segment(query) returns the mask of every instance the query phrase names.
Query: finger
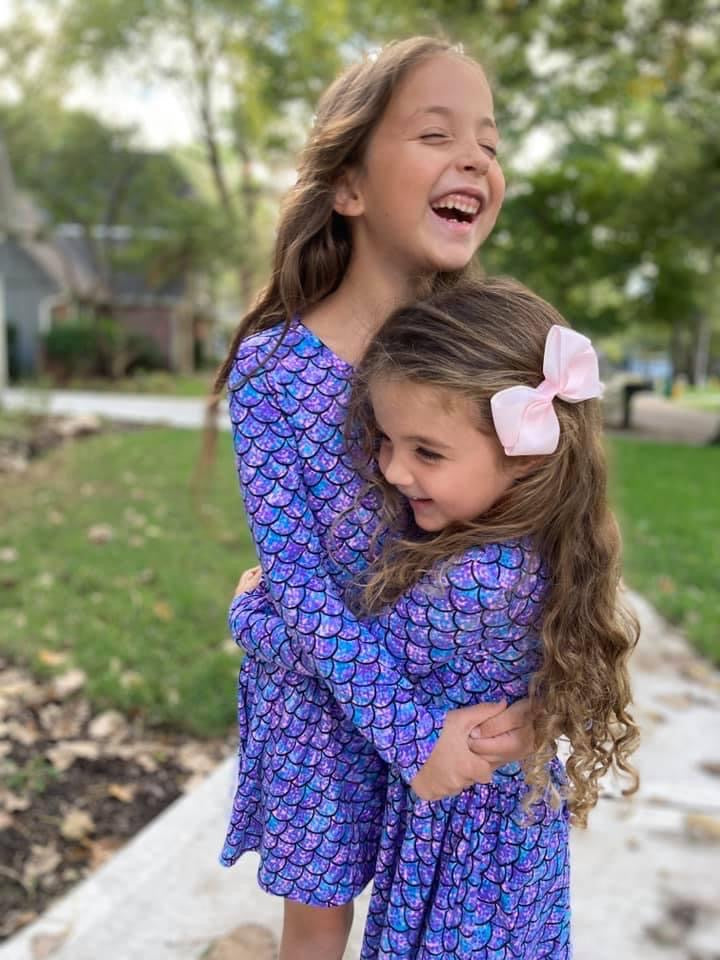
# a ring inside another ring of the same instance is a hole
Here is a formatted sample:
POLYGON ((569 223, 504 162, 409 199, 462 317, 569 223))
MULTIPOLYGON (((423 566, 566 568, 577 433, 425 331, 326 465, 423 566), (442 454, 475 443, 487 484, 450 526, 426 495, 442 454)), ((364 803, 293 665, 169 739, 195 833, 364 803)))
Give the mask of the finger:
MULTIPOLYGON (((481 703, 464 708, 460 708, 457 713, 462 715, 462 719, 465 726, 469 729, 481 725, 497 715, 502 713, 506 710, 507 704, 505 700, 495 702, 481 703)), ((501 728, 501 732, 505 732, 501 728)))
POLYGON ((480 756, 493 767, 514 761, 519 761, 531 754, 533 749, 533 727, 523 727, 493 738, 469 739, 468 743, 470 751, 476 756, 480 756))
POLYGON ((512 705, 505 710, 497 713, 478 724, 470 734, 471 738, 484 737, 494 737, 529 724, 531 716, 529 701, 524 700, 512 705))

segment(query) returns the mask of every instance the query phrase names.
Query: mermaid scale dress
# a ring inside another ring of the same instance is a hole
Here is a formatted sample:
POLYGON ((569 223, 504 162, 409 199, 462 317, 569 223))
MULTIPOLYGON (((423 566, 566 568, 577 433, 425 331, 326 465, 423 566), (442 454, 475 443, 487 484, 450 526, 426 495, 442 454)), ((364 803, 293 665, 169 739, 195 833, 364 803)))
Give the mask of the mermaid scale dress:
MULTIPOLYGON (((540 801, 527 819, 521 806, 526 787, 517 763, 496 770, 493 781, 434 804, 418 799, 408 785, 435 743, 447 710, 479 701, 523 698, 540 658, 539 628, 547 576, 528 541, 479 547, 421 581, 379 618, 362 625, 342 605, 342 587, 362 566, 374 517, 367 506, 359 506, 331 530, 333 521, 356 496, 358 482, 343 448, 341 428, 351 371, 298 322, 283 343, 289 354, 313 361, 307 389, 284 370, 239 385, 230 402, 245 502, 263 559, 264 585, 232 602, 230 618, 233 633, 249 652, 241 676, 241 762, 238 794, 226 848, 228 863, 248 844, 247 799, 254 801, 255 849, 261 849, 261 884, 281 893, 290 871, 295 876, 292 897, 312 886, 304 902, 333 903, 361 886, 377 860, 362 960, 419 960, 470 957, 480 960, 566 960, 569 956, 569 883, 567 811, 540 801), (321 417, 306 410, 319 383, 327 396, 328 370, 332 370, 336 404, 322 402, 321 417), (390 765, 386 785, 386 767, 346 721, 356 725, 390 765), (264 864, 283 861, 269 883, 264 864), (273 424, 274 439, 268 439, 261 425, 273 424), (333 497, 322 485, 339 480, 333 497), (361 865, 350 883, 355 854, 361 865), (308 476, 323 489, 315 496, 308 476), (325 889, 325 877, 332 877, 335 889, 325 889), (321 553, 310 522, 317 524, 321 553), (329 737, 319 742, 324 723, 329 737)), ((553 761, 552 777, 562 780, 560 763, 553 761)))

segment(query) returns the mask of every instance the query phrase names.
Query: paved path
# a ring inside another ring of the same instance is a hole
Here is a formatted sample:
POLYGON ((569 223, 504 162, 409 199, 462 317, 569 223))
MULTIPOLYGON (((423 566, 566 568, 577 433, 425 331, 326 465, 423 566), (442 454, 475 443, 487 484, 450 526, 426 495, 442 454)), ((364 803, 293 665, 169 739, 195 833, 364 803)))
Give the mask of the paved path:
MULTIPOLYGON (((645 738, 636 758, 643 778, 641 792, 631 800, 620 799, 610 786, 592 815, 588 831, 574 831, 572 843, 575 960, 719 960, 720 951, 720 674, 691 652, 641 598, 632 597, 644 628, 633 666, 637 713, 645 738)), ((229 759, 196 790, 169 808, 96 873, 0 949, 0 960, 225 960, 272 960, 273 950, 263 946, 263 935, 279 931, 280 903, 259 892, 255 884, 255 858, 250 854, 228 871, 215 865, 230 801, 233 760, 229 759), (231 947, 229 933, 235 929, 237 934, 231 947)), ((347 960, 357 960, 368 894, 359 901, 347 960)))
MULTIPOLYGON (((109 419, 141 423, 162 424, 184 428, 201 428, 204 422, 206 403, 205 398, 194 398, 78 391, 41 391, 16 388, 8 388, 0 396, 0 407, 3 403, 9 410, 36 410, 50 414, 71 415, 95 414, 109 419)), ((221 403, 220 426, 229 427, 225 405, 221 403)))
MULTIPOLYGON (((76 391, 35 391, 10 387, 3 392, 1 399, 10 410, 33 408, 55 414, 79 415, 92 413, 112 419, 146 423, 160 423, 186 428, 198 428, 203 424, 206 401, 202 398, 189 398, 76 391)), ((720 429, 720 417, 715 413, 679 406, 656 394, 639 393, 632 400, 633 429, 627 434, 652 439, 701 444, 707 443, 720 429)), ((228 422, 224 404, 221 404, 221 426, 228 427, 228 422)))

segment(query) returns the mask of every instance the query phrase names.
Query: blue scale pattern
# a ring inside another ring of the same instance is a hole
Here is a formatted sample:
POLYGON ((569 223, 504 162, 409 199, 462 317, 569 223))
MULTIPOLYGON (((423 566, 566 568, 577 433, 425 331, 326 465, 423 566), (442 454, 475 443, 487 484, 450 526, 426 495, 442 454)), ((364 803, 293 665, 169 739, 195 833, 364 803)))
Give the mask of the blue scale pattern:
MULTIPOLYGON (((435 576, 429 575, 375 621, 361 624, 342 604, 343 587, 362 564, 373 519, 367 505, 342 521, 337 542, 331 521, 355 497, 358 483, 343 448, 341 429, 352 371, 298 322, 270 362, 255 369, 272 342, 272 333, 252 338, 241 348, 230 398, 242 489, 265 573, 263 586, 233 601, 229 617, 233 634, 249 652, 240 677, 241 756, 239 786, 223 857, 230 863, 245 849, 261 849, 261 884, 273 892, 320 904, 340 903, 377 853, 377 867, 362 958, 456 958, 569 958, 567 812, 539 803, 528 822, 520 806, 525 787, 516 763, 497 771, 493 781, 434 804, 419 800, 407 785, 433 747, 447 710, 483 700, 522 698, 539 660, 538 628, 546 577, 529 542, 493 545, 472 551, 435 576), (336 704, 390 765, 387 786, 384 768, 337 712, 336 704), (327 728, 330 736, 318 743, 318 731, 327 728)), ((558 763, 552 775, 563 777, 558 763)))

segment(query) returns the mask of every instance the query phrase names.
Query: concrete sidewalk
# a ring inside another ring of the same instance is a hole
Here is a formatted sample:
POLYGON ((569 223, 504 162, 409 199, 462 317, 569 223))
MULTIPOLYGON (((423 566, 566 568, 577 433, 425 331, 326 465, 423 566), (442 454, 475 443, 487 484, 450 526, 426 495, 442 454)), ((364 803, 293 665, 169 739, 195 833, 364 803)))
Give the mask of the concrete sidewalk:
MULTIPOLYGON (((691 652, 683 640, 672 633, 642 598, 632 597, 644 632, 633 665, 637 715, 645 737, 636 759, 643 779, 640 793, 631 800, 621 799, 610 786, 592 815, 587 832, 575 830, 572 841, 575 960, 719 960, 720 943, 720 674, 691 652)), ((204 784, 169 808, 101 869, 0 949, 0 960, 200 960, 212 943, 241 925, 260 924, 278 936, 281 902, 259 892, 255 883, 256 858, 250 854, 228 871, 216 865, 230 802, 234 764, 232 757, 213 773, 204 784)), ((358 958, 368 892, 358 902, 347 960, 358 958)), ((225 954, 235 960, 265 960, 265 954, 249 945, 225 954)))
MULTIPOLYGON (((0 407, 4 406, 11 411, 27 410, 56 415, 74 416, 92 414, 109 419, 134 423, 157 424, 194 429, 203 427, 207 399, 200 397, 185 397, 64 390, 50 390, 44 391, 19 388, 6 388, 0 395, 0 407)), ((217 424, 222 428, 229 428, 226 403, 221 403, 217 424)))
MULTIPOLYGON (((39 391, 20 388, 8 388, 0 394, 0 408, 4 404, 9 411, 27 409, 62 415, 76 415, 93 414, 111 419, 148 424, 158 423, 185 428, 198 428, 203 425, 206 399, 151 395, 62 390, 39 391)), ((639 393, 632 400, 632 429, 621 433, 659 441, 704 444, 714 437, 720 427, 720 417, 713 412, 685 407, 653 393, 639 393)), ((229 422, 225 403, 221 403, 218 422, 221 427, 228 428, 229 422)))

